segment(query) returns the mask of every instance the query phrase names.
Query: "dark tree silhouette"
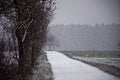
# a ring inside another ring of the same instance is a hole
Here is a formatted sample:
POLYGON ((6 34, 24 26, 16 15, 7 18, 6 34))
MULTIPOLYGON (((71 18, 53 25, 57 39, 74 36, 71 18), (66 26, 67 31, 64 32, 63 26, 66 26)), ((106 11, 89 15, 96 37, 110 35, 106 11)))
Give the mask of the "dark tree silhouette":
POLYGON ((52 34, 48 33, 47 36, 46 43, 45 47, 47 48, 48 46, 49 50, 55 50, 55 46, 56 47, 60 46, 58 45, 59 43, 55 36, 52 34))
MULTIPOLYGON (((46 33, 47 27, 50 22, 53 15, 53 11, 55 10, 55 1, 53 0, 0 0, 0 16, 5 16, 3 17, 7 18, 5 19, 10 21, 9 24, 12 25, 12 32, 14 40, 16 38, 17 38, 19 53, 19 71, 21 79, 22 80, 28 80, 27 76, 31 73, 31 68, 34 63, 35 59, 40 52, 45 42, 46 37, 46 33)), ((9 28, 8 26, 7 28, 9 28)), ((15 41, 14 42, 15 44, 15 41)))
POLYGON ((118 47, 120 50, 120 40, 118 43, 118 47))

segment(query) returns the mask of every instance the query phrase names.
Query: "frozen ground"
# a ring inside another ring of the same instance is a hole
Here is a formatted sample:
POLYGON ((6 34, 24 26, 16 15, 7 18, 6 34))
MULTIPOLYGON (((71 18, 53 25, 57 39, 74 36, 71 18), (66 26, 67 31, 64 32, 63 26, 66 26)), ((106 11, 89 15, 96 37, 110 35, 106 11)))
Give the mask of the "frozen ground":
POLYGON ((99 58, 95 57, 97 58, 93 57, 85 57, 75 56, 71 56, 75 59, 82 60, 89 62, 102 64, 106 64, 111 66, 115 66, 120 68, 120 58, 99 58))
POLYGON ((55 80, 120 80, 120 79, 116 77, 109 74, 103 72, 96 68, 86 64, 79 61, 74 60, 67 57, 61 53, 53 51, 45 51, 47 52, 47 56, 50 63, 51 63, 54 76, 55 80))
POLYGON ((31 76, 31 80, 53 80, 53 76, 52 72, 51 67, 47 59, 47 57, 45 53, 41 53, 41 54, 38 58, 35 63, 35 65, 33 69, 33 75, 31 76))

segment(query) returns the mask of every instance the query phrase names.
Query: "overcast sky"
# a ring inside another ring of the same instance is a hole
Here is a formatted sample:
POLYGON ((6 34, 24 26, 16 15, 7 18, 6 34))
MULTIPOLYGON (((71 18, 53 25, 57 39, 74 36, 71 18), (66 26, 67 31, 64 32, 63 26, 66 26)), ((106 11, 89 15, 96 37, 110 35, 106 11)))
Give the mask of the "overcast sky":
POLYGON ((120 0, 57 0, 57 10, 54 12, 56 13, 54 17, 54 19, 51 24, 94 24, 99 23, 99 24, 103 23, 108 24, 116 23, 120 23, 120 0))

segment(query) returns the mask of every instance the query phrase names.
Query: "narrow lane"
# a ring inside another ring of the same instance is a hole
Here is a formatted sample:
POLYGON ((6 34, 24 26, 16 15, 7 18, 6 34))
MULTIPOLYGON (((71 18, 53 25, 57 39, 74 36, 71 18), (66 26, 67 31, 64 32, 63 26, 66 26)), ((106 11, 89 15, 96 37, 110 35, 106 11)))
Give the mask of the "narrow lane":
POLYGON ((69 58, 61 53, 54 51, 46 51, 48 59, 51 64, 55 80, 120 80, 120 79, 116 77, 106 73, 96 68, 82 62, 75 60, 69 58))

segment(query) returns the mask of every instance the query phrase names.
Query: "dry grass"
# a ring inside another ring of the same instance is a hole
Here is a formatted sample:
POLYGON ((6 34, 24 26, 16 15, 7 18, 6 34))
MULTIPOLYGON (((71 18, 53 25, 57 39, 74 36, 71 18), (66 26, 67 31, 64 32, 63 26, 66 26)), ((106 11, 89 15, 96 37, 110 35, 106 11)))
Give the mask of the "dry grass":
POLYGON ((44 51, 39 58, 38 56, 38 59, 36 60, 35 65, 33 69, 33 74, 31 80, 53 80, 53 75, 52 71, 51 66, 49 63, 46 55, 44 51))

